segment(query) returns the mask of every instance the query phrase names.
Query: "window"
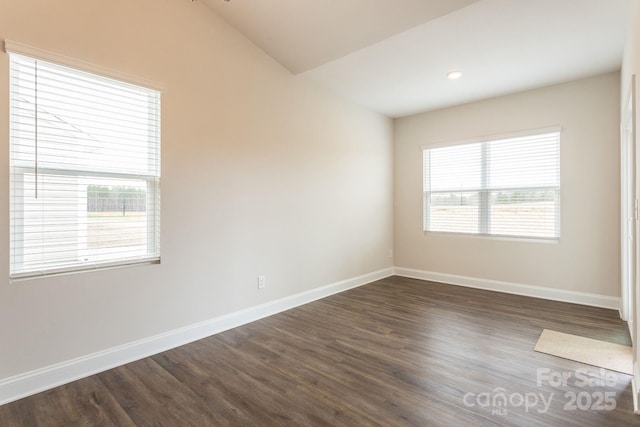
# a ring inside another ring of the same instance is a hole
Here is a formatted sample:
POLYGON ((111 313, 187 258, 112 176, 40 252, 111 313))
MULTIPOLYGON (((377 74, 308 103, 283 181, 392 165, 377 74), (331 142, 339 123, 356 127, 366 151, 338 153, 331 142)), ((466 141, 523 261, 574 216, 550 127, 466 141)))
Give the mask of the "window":
POLYGON ((156 90, 120 81, 17 53, 5 45, 10 57, 10 273, 13 278, 25 277, 143 262, 159 262, 160 253, 160 93, 156 90))
POLYGON ((549 129, 522 135, 505 137, 459 145, 423 149, 424 181, 424 231, 538 238, 558 238, 560 234, 560 133, 559 129, 549 129))

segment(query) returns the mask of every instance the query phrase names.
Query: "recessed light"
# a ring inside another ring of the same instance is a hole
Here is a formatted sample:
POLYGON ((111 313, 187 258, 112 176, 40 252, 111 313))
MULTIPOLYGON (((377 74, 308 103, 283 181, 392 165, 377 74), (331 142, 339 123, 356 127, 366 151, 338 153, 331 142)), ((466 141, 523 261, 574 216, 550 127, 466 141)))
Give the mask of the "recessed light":
POLYGON ((452 80, 454 80, 458 79, 462 76, 462 72, 457 70, 454 70, 447 73, 447 77, 452 80))

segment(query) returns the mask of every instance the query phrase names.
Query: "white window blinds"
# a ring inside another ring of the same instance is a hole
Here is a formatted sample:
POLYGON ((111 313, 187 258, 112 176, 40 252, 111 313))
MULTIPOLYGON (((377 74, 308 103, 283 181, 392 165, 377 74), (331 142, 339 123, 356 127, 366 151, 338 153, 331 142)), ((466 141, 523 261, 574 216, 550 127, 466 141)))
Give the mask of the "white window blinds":
POLYGON ((522 136, 506 137, 487 141, 435 148, 423 148, 424 178, 424 230, 429 231, 540 238, 558 238, 560 234, 560 131, 556 129, 536 132, 522 136))
POLYGON ((33 276, 122 264, 159 261, 160 252, 160 93, 154 90, 10 52, 10 269, 12 277, 33 276))

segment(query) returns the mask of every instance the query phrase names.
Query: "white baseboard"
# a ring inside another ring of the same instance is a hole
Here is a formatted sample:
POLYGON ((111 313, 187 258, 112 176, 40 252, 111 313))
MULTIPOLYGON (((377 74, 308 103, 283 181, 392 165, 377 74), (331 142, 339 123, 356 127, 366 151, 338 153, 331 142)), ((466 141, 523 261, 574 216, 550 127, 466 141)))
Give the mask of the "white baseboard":
MULTIPOLYGON (((131 362, 273 315, 304 304, 394 275, 468 287, 606 308, 619 310, 620 299, 614 297, 482 279, 397 267, 384 269, 317 288, 304 292, 170 331, 123 345, 4 379, 0 381, 0 405, 7 403, 131 362)), ((637 405, 637 389, 634 389, 634 404, 637 405)), ((635 375, 633 386, 640 386, 634 381, 640 381, 640 377, 635 375)))
POLYGON ((544 299, 619 310, 620 306, 620 298, 602 295, 528 285, 455 275, 425 271, 406 268, 396 267, 395 274, 400 276, 467 287, 513 294, 544 299))
POLYGON ((388 268, 338 282, 280 299, 170 331, 123 345, 11 377, 0 381, 0 405, 13 401, 128 363, 237 327, 290 309, 338 293, 393 275, 394 269, 388 268))

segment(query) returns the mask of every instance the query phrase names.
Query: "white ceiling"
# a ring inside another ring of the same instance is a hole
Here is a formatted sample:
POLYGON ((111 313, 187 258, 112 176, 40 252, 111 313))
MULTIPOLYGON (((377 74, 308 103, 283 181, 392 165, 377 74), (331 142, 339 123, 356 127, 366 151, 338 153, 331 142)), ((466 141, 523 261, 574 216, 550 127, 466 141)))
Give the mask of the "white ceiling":
POLYGON ((391 117, 398 117, 562 82, 620 69, 631 0, 299 0, 276 0, 260 1, 238 0, 201 0, 290 71, 356 103, 391 117), (446 73, 454 68, 463 71, 463 77, 456 81, 447 80, 446 73))

